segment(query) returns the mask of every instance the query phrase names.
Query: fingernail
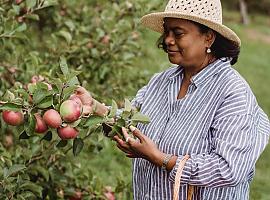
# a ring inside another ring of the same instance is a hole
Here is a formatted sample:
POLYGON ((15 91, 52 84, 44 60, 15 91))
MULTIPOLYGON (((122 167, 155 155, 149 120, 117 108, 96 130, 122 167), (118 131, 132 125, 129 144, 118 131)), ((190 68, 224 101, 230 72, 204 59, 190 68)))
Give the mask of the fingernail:
POLYGON ((129 125, 129 128, 132 132, 136 130, 136 127, 135 127, 131 125, 130 127, 129 125))

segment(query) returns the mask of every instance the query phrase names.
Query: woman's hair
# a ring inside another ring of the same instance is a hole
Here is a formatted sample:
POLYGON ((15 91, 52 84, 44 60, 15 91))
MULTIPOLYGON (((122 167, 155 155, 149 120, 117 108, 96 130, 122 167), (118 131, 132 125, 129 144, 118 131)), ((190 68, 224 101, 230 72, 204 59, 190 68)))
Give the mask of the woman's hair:
MULTIPOLYGON (((232 58, 231 62, 231 65, 234 65, 237 61, 239 56, 240 50, 240 48, 235 42, 228 39, 224 37, 220 34, 217 32, 206 26, 196 22, 190 21, 199 27, 199 31, 203 34, 209 32, 207 31, 211 30, 215 32, 216 36, 215 40, 211 47, 211 50, 215 57, 218 59, 223 57, 232 58)), ((158 40, 157 41, 157 47, 163 49, 166 53, 167 51, 167 47, 165 43, 165 34, 162 34, 158 40)))

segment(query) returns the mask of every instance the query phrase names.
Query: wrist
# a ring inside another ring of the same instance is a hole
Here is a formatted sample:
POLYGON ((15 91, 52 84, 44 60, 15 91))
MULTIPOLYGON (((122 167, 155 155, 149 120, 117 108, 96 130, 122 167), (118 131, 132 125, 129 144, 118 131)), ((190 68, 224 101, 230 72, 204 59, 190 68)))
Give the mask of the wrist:
POLYGON ((165 157, 167 154, 164 153, 160 151, 156 151, 152 156, 151 162, 157 166, 160 167, 162 167, 163 161, 165 157))

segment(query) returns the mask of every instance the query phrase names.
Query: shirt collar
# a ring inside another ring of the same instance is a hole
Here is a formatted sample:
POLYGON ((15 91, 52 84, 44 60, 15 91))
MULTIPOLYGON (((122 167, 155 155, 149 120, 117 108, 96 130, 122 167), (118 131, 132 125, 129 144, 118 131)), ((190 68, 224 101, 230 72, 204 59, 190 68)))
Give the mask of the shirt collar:
MULTIPOLYGON (((218 59, 212 63, 211 63, 206 67, 202 70, 196 74, 191 78, 191 82, 198 86, 204 82, 209 78, 214 76, 215 74, 219 73, 222 69, 227 67, 230 66, 230 62, 231 60, 232 59, 223 57, 218 59)), ((180 76, 183 77, 183 70, 184 70, 182 66, 179 66, 170 74, 169 79, 173 79, 180 76)))

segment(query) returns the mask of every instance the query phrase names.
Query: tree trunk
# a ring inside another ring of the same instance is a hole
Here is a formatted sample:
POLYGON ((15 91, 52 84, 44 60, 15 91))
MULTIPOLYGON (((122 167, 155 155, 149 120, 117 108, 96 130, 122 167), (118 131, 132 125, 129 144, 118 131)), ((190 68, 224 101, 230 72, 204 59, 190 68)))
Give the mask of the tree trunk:
POLYGON ((241 18, 243 24, 246 25, 250 24, 249 23, 249 19, 248 15, 247 6, 245 0, 239 0, 239 5, 241 16, 242 20, 241 18))

